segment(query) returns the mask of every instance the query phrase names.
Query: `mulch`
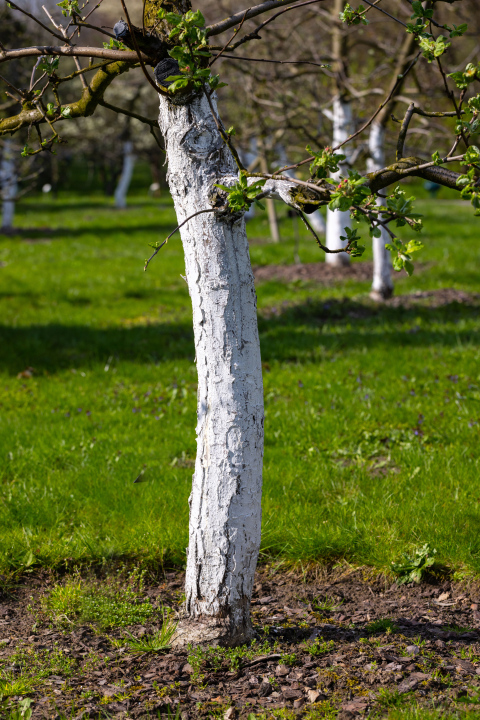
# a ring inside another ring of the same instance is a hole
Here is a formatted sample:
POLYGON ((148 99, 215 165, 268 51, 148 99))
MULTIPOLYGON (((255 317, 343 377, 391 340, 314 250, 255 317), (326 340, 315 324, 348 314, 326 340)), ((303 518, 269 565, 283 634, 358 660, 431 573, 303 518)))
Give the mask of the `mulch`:
MULTIPOLYGON (((405 700, 444 707, 447 711, 480 698, 480 587, 433 578, 419 585, 400 586, 385 577, 347 567, 330 571, 313 569, 305 575, 273 573, 267 566, 257 572, 252 608, 253 623, 262 638, 270 640, 272 651, 233 671, 226 665, 216 669, 204 661, 201 681, 196 681, 186 652, 135 655, 113 645, 111 639, 123 636, 123 629, 102 634, 89 625, 62 631, 35 613, 40 597, 51 590, 54 579, 48 575, 28 575, 12 593, 0 597, 0 668, 16 671, 8 657, 23 647, 30 652, 61 652, 76 663, 76 672, 70 677, 59 674, 47 676, 31 695, 33 719, 66 717, 79 718, 109 717, 122 718, 173 717, 179 705, 182 720, 197 718, 246 718, 250 712, 268 718, 274 709, 289 708, 299 719, 314 707, 339 710, 339 720, 362 717, 386 708, 389 702, 405 700), (325 651, 314 657, 305 650, 317 637, 325 651), (391 632, 371 624, 375 620, 392 619, 391 632), (317 608, 327 599, 335 606, 323 611, 317 608)), ((184 578, 182 572, 170 572, 146 588, 145 593, 155 607, 170 606, 177 609, 184 578)), ((159 629, 160 609, 156 621, 144 626, 132 626, 128 629, 135 637, 159 629)), ((9 699, 14 707, 20 698, 9 699)))
POLYGON ((348 280, 359 281, 371 281, 373 274, 373 262, 352 262, 345 266, 339 267, 322 262, 317 263, 310 263, 287 265, 278 265, 272 264, 253 268, 254 275, 257 282, 274 280, 284 282, 304 281, 330 285, 336 282, 348 280))

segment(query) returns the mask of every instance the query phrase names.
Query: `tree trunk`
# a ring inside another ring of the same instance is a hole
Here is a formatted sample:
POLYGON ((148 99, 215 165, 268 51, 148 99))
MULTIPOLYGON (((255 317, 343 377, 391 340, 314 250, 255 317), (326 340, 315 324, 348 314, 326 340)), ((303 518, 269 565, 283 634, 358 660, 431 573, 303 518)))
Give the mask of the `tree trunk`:
MULTIPOLYGON (((385 248, 385 244, 389 242, 390 238, 386 230, 382 227, 380 238, 373 237, 373 262, 374 266, 373 275, 373 281, 370 296, 377 301, 388 299, 393 295, 394 286, 392 276, 392 266, 390 252, 385 248)), ((385 157, 384 149, 385 133, 384 127, 378 123, 374 123, 371 127, 369 138, 369 145, 370 157, 367 164, 368 172, 374 172, 384 167, 385 157)), ((382 198, 377 198, 377 205, 383 205, 382 198)))
MULTIPOLYGON (((264 417, 262 375, 256 311, 256 296, 243 215, 208 213, 193 218, 181 228, 188 286, 191 298, 198 378, 197 433, 197 455, 190 501, 189 544, 187 558, 185 615, 178 627, 175 644, 179 646, 191 643, 235 645, 251 639, 250 601, 260 541, 264 417)), ((179 223, 194 213, 211 207, 211 195, 215 183, 225 184, 238 177, 237 168, 217 129, 206 97, 203 93, 182 104, 160 96, 160 126, 165 142, 169 169, 168 180, 179 223)))
POLYGON ((11 139, 5 139, 3 147, 2 159, 0 167, 0 184, 2 200, 2 217, 1 230, 7 232, 13 229, 13 221, 15 209, 15 200, 18 189, 15 159, 15 154, 11 139))
MULTIPOLYGON (((333 211, 327 209, 326 245, 329 249, 336 250, 345 247, 347 243, 339 238, 341 235, 345 235, 344 228, 351 227, 350 211, 341 211, 337 210, 333 211)), ((351 134, 352 124, 352 119, 351 106, 349 102, 339 97, 334 99, 333 108, 333 147, 344 141, 351 134)), ((325 259, 327 263, 338 266, 343 266, 349 264, 350 258, 346 253, 331 254, 327 253, 325 259)), ((348 164, 342 164, 338 173, 331 176, 338 181, 341 175, 347 176, 348 164)))
MULTIPOLYGON (((271 199, 266 199, 265 202, 268 216, 271 238, 274 243, 280 243, 280 236, 278 224, 278 220, 274 201, 271 199)), ((262 173, 268 174, 269 170, 267 162, 266 154, 263 141, 260 144, 260 168, 262 173)))
POLYGON ((130 141, 125 141, 123 147, 123 162, 122 171, 115 192, 115 207, 119 209, 125 209, 127 204, 126 199, 134 169, 136 158, 133 152, 133 143, 130 141))

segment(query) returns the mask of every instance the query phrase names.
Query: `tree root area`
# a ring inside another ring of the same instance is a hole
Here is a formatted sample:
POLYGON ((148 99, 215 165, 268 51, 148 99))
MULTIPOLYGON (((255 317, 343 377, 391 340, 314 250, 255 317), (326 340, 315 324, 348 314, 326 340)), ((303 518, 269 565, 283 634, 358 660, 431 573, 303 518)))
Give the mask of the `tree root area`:
MULTIPOLYGON (((182 599, 183 577, 180 571, 150 578, 143 589, 141 602, 148 601, 153 606, 147 621, 122 627, 100 628, 94 622, 79 624, 74 614, 59 616, 50 610, 52 593, 68 585, 68 579, 47 573, 26 575, 19 586, 4 584, 0 602, 0 663, 2 690, 0 717, 7 717, 23 698, 31 698, 32 718, 138 718, 175 717, 181 720, 200 718, 247 718, 251 713, 258 720, 273 718, 334 718, 379 717, 412 704, 441 707, 449 718, 454 710, 480 703, 480 637, 479 586, 432 577, 418 585, 398 585, 386 576, 348 566, 327 570, 315 567, 300 574, 274 572, 267 565, 257 572, 251 615, 257 635, 254 644, 231 650, 134 650, 127 642, 132 637, 147 642, 161 626, 164 609, 178 610, 182 599)), ((88 580, 99 585, 112 581, 107 574, 88 580)))

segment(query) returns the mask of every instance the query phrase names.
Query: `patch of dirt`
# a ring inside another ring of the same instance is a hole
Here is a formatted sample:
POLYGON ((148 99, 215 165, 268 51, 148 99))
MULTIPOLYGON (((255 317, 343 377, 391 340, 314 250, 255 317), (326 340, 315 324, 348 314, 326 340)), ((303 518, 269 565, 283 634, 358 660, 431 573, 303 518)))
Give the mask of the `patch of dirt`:
POLYGON ((343 267, 336 267, 323 262, 317 263, 309 263, 294 265, 270 265, 254 267, 253 270, 256 281, 267 281, 274 280, 288 283, 300 280, 328 285, 344 280, 365 281, 370 281, 373 276, 373 263, 369 262, 352 262, 348 265, 343 267))
MULTIPOLYGON (((125 636, 125 629, 102 634, 90 625, 63 630, 46 621, 38 611, 40 598, 51 591, 56 581, 47 575, 26 578, 23 585, 0 597, 0 669, 20 677, 30 669, 18 663, 18 653, 27 652, 29 657, 50 657, 48 666, 30 694, 34 719, 63 717, 82 718, 113 717, 124 718, 173 717, 179 704, 181 720, 200 718, 246 718, 250 712, 262 718, 273 718, 274 709, 289 708, 292 713, 281 717, 302 717, 317 706, 320 717, 338 715, 339 720, 345 720, 385 711, 389 704, 406 702, 435 703, 448 709, 461 706, 462 701, 480 702, 480 620, 478 587, 433 580, 417 586, 401 586, 360 570, 312 571, 308 576, 272 573, 265 567, 257 573, 252 606, 253 621, 259 635, 258 644, 270 643, 233 668, 226 659, 216 664, 208 654, 194 669, 194 660, 185 652, 133 654, 113 642, 125 636)), ((147 636, 161 625, 161 606, 178 609, 184 578, 182 573, 170 573, 143 591, 154 607, 156 620, 144 626, 131 626, 127 630, 136 637, 147 636)), ((6 701, 15 708, 18 697, 6 701)))
POLYGON ((383 303, 388 307, 412 307, 416 305, 427 305, 434 308, 443 306, 454 303, 470 305, 477 304, 480 300, 480 293, 470 293, 452 288, 443 288, 438 290, 424 291, 418 291, 413 293, 391 298, 383 303))

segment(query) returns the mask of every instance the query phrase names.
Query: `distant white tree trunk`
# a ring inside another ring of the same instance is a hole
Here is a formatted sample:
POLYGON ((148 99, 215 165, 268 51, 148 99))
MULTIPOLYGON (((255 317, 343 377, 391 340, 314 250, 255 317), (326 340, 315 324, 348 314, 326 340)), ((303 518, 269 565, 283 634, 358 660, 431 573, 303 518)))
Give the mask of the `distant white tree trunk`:
MULTIPOLYGON (((383 300, 392 296, 394 287, 392 276, 392 266, 390 252, 385 249, 385 244, 390 241, 390 237, 383 227, 381 236, 377 238, 373 237, 373 262, 374 266, 372 287, 370 295, 374 300, 383 300)), ((385 152, 384 148, 385 138, 385 131, 384 126, 378 123, 374 123, 371 127, 369 138, 369 147, 370 157, 367 164, 368 172, 374 172, 383 168, 385 161, 385 152)), ((377 204, 382 206, 382 199, 377 197, 377 204)))
MULTIPOLYGON (((258 144, 256 138, 251 138, 249 146, 249 150, 243 154, 242 159, 243 164, 247 168, 258 159, 258 144)), ((255 215, 255 204, 253 203, 245 213, 245 220, 248 221, 252 219, 255 215)))
MULTIPOLYGON (((347 101, 339 97, 334 99, 332 116, 333 124, 333 147, 346 140, 351 133, 352 127, 352 117, 351 104, 347 101)), ((340 239, 340 235, 345 235, 344 228, 351 227, 350 213, 347 211, 332 211, 327 208, 327 214, 326 245, 329 249, 336 250, 345 247, 346 243, 340 239)), ((325 258, 326 262, 333 265, 340 266, 348 264, 350 260, 349 256, 343 253, 333 254, 326 253, 325 258)), ((340 174, 347 176, 348 164, 341 164, 339 172, 332 176, 336 180, 340 180, 340 174)))
MULTIPOLYGON (((262 375, 256 311, 256 297, 243 214, 209 213, 192 218, 180 230, 185 254, 186 276, 192 303, 198 384, 197 413, 197 454, 190 504, 189 540, 187 560, 185 616, 178 627, 175 643, 181 645, 190 642, 236 644, 251 639, 250 600, 260 541, 264 417, 262 375)), ((182 104, 160 97, 159 125, 165 140, 168 163, 168 180, 179 224, 193 213, 211 207, 215 183, 225 184, 238 177, 237 168, 217 129, 206 97, 202 94, 182 104)))
POLYGON ((18 190, 17 176, 15 158, 15 154, 12 141, 11 139, 5 139, 3 146, 2 158, 0 166, 0 184, 2 200, 2 217, 1 230, 8 231, 12 229, 15 209, 15 200, 18 190))
POLYGON ((115 203, 115 207, 119 209, 125 209, 127 204, 126 199, 136 161, 136 157, 133 151, 133 143, 130 141, 125 141, 123 145, 123 163, 122 170, 114 195, 115 203))
MULTIPOLYGON (((326 231, 326 222, 320 210, 317 210, 308 215, 308 221, 316 232, 321 235, 325 235, 326 231)), ((282 145, 277 146, 277 151, 279 163, 279 169, 289 164, 285 149, 282 145)), ((283 175, 294 178, 297 177, 293 168, 282 173, 283 175)))

